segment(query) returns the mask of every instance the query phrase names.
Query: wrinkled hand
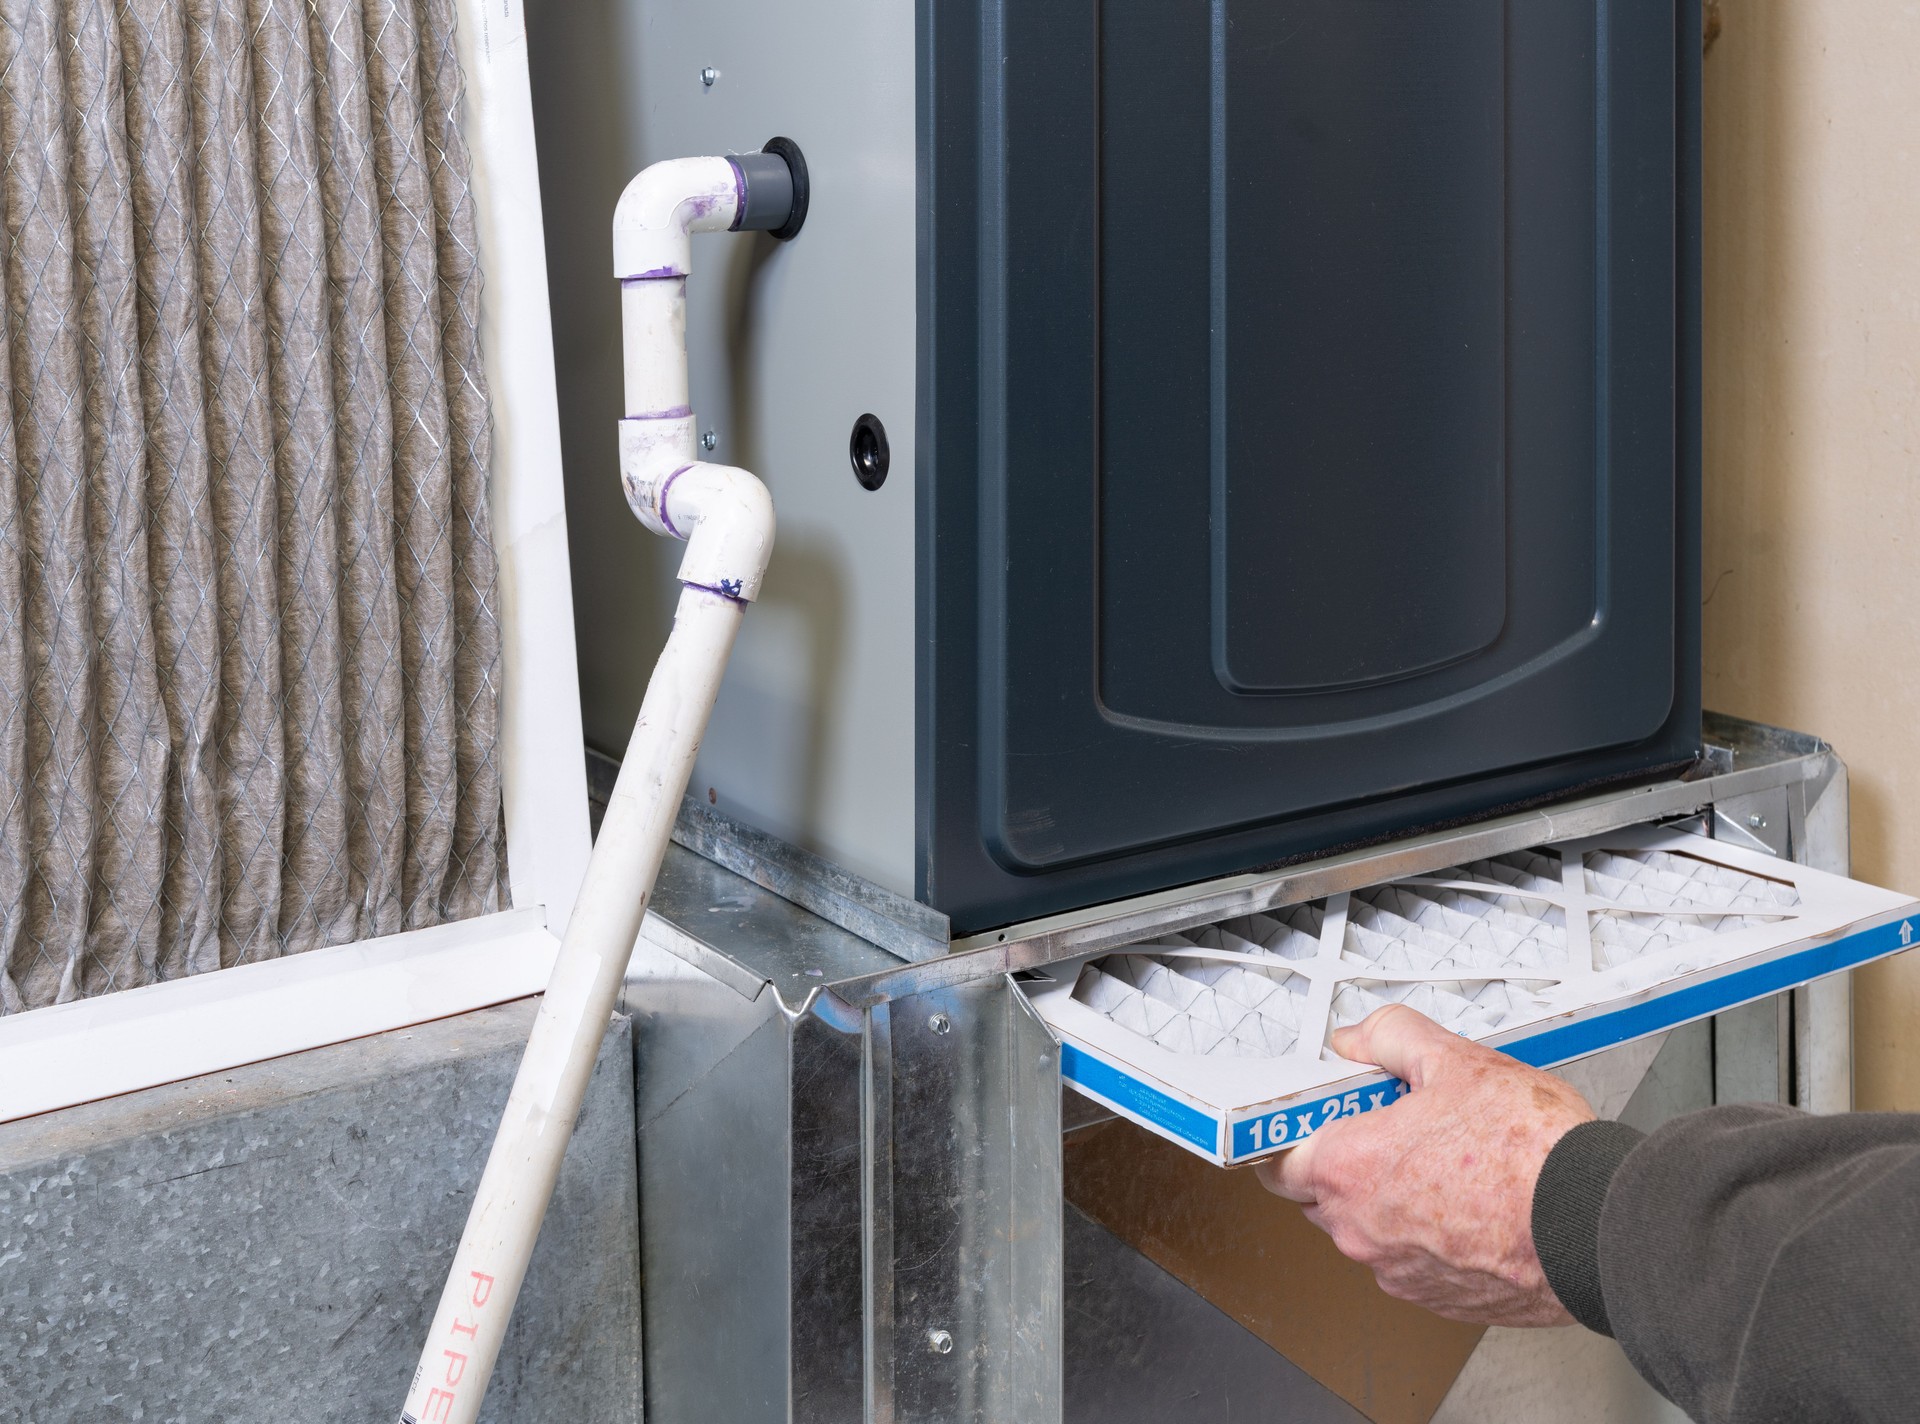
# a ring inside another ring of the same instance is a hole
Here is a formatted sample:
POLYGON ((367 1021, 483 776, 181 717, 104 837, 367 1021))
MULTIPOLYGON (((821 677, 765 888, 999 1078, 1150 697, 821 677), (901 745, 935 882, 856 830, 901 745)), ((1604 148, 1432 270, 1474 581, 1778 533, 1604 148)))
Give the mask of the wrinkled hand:
POLYGON ((1573 1323, 1545 1279, 1531 1235, 1531 1203, 1540 1168, 1560 1135, 1595 1115, 1582 1097, 1562 1080, 1453 1035, 1413 1009, 1391 1005, 1331 1037, 1335 1052, 1356 1061, 1376 1064, 1408 1083, 1410 1092, 1388 1107, 1329 1124, 1286 1153, 1259 1163, 1256 1171, 1269 1190, 1299 1203, 1342 1253, 1372 1269, 1383 1291, 1453 1319, 1514 1327, 1573 1323))

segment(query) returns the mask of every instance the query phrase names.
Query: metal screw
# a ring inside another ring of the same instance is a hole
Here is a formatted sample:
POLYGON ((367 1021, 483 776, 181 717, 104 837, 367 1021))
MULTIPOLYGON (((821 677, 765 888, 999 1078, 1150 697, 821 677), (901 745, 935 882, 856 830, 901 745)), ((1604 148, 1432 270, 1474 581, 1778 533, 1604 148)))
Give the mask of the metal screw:
POLYGON ((700 443, 703 449, 709 452, 713 451, 717 446, 718 440, 716 431, 707 430, 700 436, 700 443))
POLYGON ((715 68, 709 66, 702 69, 701 78, 703 85, 710 88, 714 85, 719 77, 719 71, 715 68))
POLYGON ((1758 829, 1763 828, 1767 825, 1764 816, 1756 813, 1748 815, 1748 824, 1751 828, 1758 829))
POLYGON ((928 1019, 928 1026, 934 1033, 943 1035, 949 1033, 952 1027, 950 1017, 945 1012, 936 1012, 928 1019))
POLYGON ((928 1331, 928 1345, 932 1352, 941 1355, 946 1355, 951 1353, 954 1347, 954 1343, 951 1335, 947 1330, 935 1328, 928 1331))

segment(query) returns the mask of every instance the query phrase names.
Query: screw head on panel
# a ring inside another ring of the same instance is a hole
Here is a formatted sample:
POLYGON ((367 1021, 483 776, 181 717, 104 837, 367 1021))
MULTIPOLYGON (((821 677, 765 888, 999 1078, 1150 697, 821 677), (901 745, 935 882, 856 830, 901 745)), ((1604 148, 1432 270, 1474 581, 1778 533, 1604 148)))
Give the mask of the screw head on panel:
POLYGON ((718 441, 717 432, 710 429, 700 435, 700 444, 703 450, 710 452, 716 449, 718 441))
POLYGON ((1757 813, 1748 815, 1748 824, 1751 828, 1758 829, 1766 827, 1766 821, 1765 817, 1757 813))
POLYGON ((950 1354, 954 1347, 953 1339, 950 1333, 943 1329, 935 1328, 928 1331, 928 1344, 931 1351, 936 1354, 943 1355, 950 1354))
POLYGON ((710 88, 715 84, 720 76, 717 69, 710 66, 702 69, 700 78, 704 86, 710 88))
POLYGON ((928 1026, 936 1034, 944 1035, 950 1032, 952 1026, 949 1016, 943 1012, 936 1012, 928 1019, 928 1026))

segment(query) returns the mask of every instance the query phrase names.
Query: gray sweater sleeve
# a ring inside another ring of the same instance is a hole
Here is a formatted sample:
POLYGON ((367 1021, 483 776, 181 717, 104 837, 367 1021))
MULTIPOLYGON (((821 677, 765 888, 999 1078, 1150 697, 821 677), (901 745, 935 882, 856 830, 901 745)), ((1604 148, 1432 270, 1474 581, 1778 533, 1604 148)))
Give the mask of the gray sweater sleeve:
POLYGON ((1920 1115, 1872 1114, 1814 1117, 1776 1106, 1728 1105, 1678 1118, 1648 1137, 1613 1123, 1587 1123, 1564 1136, 1543 1166, 1533 1205, 1533 1237, 1549 1282, 1577 1320, 1616 1336, 1635 1368, 1702 1424, 1758 1424, 1762 1422, 1920 1419, 1920 1115))

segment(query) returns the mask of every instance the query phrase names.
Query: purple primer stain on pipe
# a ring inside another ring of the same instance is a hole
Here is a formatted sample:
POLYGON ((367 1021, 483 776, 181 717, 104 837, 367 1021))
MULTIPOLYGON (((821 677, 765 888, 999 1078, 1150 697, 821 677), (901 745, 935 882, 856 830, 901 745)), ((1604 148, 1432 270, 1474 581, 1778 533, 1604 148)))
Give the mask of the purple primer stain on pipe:
POLYGON ((620 418, 626 421, 646 421, 668 419, 681 419, 690 417, 692 413, 689 406, 681 405, 659 411, 628 414, 620 418))
POLYGON ((737 603, 746 603, 742 593, 743 581, 736 579, 723 579, 719 586, 690 582, 683 583, 684 587, 704 591, 737 603))
POLYGON ((657 501, 658 514, 662 523, 673 537, 683 539, 688 537, 680 533, 673 523, 668 512, 668 494, 673 484, 682 474, 696 467, 690 464, 675 469, 662 484, 657 501))
POLYGON ((622 282, 663 280, 675 278, 685 278, 689 273, 668 264, 623 278, 622 282))
POLYGON ((738 231, 746 212, 747 202, 747 187, 744 172, 735 159, 728 157, 727 161, 732 172, 735 190, 736 213, 728 231, 738 231))

